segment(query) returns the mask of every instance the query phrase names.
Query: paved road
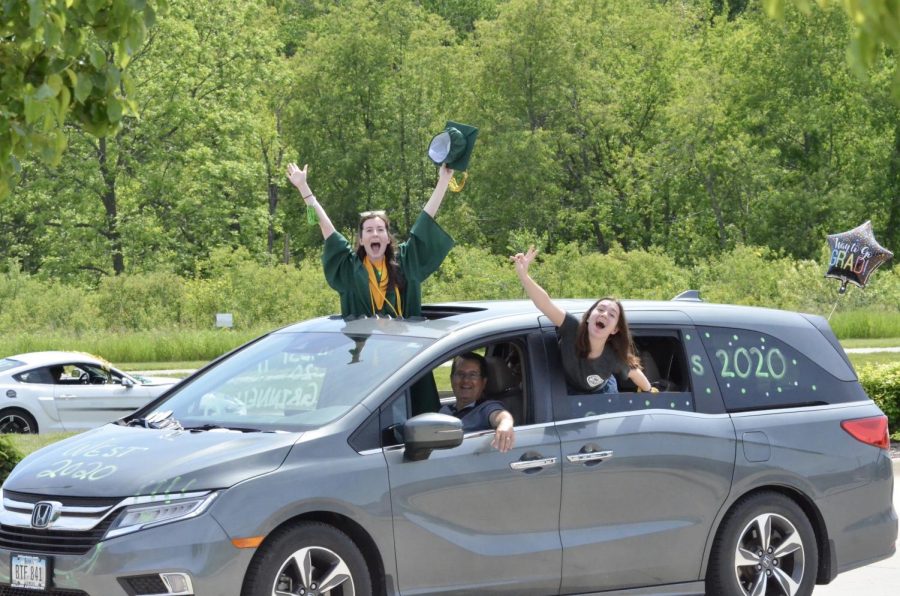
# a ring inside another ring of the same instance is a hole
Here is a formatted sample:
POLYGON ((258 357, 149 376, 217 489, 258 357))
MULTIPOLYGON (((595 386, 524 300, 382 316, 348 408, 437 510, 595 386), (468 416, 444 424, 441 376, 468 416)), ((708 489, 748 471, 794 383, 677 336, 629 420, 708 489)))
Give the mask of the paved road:
MULTIPOLYGON (((818 586, 814 589, 813 596, 855 596, 859 595, 870 596, 897 596, 900 592, 900 552, 889 559, 872 564, 868 566, 839 575, 837 579, 827 586, 818 586)), ((900 459, 894 459, 894 509, 900 512, 900 459)), ((900 551, 900 544, 898 544, 898 551, 900 551)))

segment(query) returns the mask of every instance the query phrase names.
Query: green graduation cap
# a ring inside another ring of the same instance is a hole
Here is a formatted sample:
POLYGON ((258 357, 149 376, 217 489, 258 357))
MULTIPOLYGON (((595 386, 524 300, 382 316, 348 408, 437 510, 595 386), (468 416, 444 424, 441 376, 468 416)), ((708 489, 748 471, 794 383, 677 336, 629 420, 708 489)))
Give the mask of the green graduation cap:
POLYGON ((445 164, 450 168, 457 171, 467 171, 469 160, 477 137, 478 129, 469 125, 448 121, 444 130, 433 138, 429 146, 428 153, 429 158, 438 165, 445 164))

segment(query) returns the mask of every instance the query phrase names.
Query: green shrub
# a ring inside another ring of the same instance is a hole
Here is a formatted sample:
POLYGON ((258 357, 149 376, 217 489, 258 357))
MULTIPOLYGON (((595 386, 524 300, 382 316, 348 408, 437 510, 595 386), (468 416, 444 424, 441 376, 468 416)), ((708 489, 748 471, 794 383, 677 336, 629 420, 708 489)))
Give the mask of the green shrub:
POLYGON ((113 330, 149 330, 176 326, 182 322, 181 312, 184 302, 183 298, 185 281, 176 274, 164 272, 153 272, 105 277, 101 280, 99 288, 91 294, 91 298, 99 314, 97 328, 113 330))
POLYGON ((860 381, 867 393, 878 405, 887 416, 889 421, 889 426, 895 439, 900 440, 900 362, 866 365, 858 370, 860 381))
POLYGON ((0 483, 4 482, 6 478, 15 466, 23 457, 22 453, 15 446, 8 435, 0 435, 0 483))
MULTIPOLYGON (((206 358, 230 339, 213 329, 216 313, 232 313, 235 331, 243 338, 296 321, 339 312, 339 296, 325 283, 319 253, 310 254, 296 265, 260 263, 245 249, 218 249, 200 266, 192 278, 165 272, 127 274, 104 278, 96 288, 60 284, 24 274, 14 267, 0 275, 0 356, 41 349, 78 349, 95 352, 113 360, 149 359, 138 354, 175 354, 178 360, 206 358), (141 342, 161 342, 160 346, 137 346, 141 342)), ((616 296, 622 298, 667 300, 688 288, 699 289, 704 300, 784 308, 829 316, 839 338, 900 337, 900 268, 876 271, 865 290, 850 285, 844 295, 837 294, 838 281, 824 278, 824 263, 786 258, 767 248, 741 246, 692 268, 677 265, 671 256, 657 250, 624 250, 616 245, 605 255, 571 243, 539 256, 531 274, 554 298, 616 296)), ((480 246, 457 245, 437 272, 423 285, 424 301, 515 299, 526 297, 507 255, 497 255, 480 246)), ((533 238, 524 232, 510 236, 513 243, 528 244, 533 238)))

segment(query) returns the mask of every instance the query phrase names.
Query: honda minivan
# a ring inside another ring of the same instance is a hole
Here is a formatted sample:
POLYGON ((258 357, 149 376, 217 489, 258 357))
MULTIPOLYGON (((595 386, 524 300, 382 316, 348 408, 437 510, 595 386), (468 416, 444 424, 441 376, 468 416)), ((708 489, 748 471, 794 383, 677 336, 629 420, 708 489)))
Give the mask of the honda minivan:
MULTIPOLYGON (((636 349, 656 392, 642 393, 622 379, 617 394, 581 394, 564 379, 554 326, 527 301, 477 302, 426 306, 420 319, 321 317, 274 331, 220 358, 127 418, 47 446, 22 460, 3 485, 0 518, 0 594, 72 596, 226 595, 263 596, 471 594, 631 594, 804 595, 846 571, 893 555, 898 533, 886 418, 868 396, 826 321, 820 316, 677 299, 665 302, 624 301, 636 349), (459 419, 436 412, 441 402, 451 400, 448 362, 468 350, 484 354, 488 366, 487 395, 502 402, 515 418, 515 447, 506 453, 491 447, 492 430, 463 433, 459 419)), ((567 312, 584 313, 591 301, 560 300, 567 312)))

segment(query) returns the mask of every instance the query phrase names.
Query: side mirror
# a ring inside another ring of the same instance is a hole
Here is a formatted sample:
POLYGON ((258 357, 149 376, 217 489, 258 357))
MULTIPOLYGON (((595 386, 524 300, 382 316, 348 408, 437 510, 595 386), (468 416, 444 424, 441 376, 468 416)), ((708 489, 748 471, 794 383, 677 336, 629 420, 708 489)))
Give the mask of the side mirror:
POLYGON ((420 461, 428 458, 433 449, 448 449, 456 447, 462 443, 463 435, 462 422, 458 418, 444 414, 436 413, 425 413, 413 417, 406 421, 403 427, 403 435, 405 439, 404 458, 411 461, 420 461))
POLYGON ((121 381, 122 386, 126 388, 130 388, 134 386, 134 382, 129 378, 127 377, 123 377, 121 381))

